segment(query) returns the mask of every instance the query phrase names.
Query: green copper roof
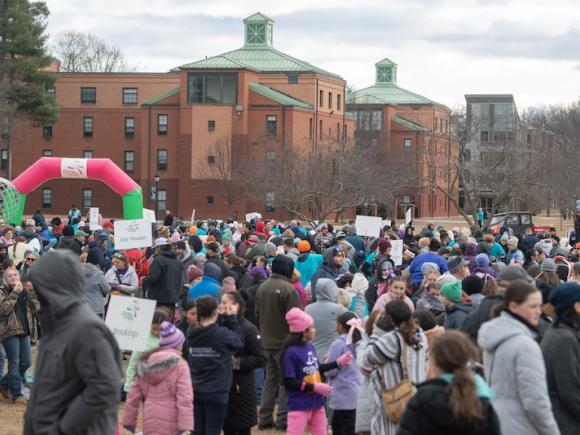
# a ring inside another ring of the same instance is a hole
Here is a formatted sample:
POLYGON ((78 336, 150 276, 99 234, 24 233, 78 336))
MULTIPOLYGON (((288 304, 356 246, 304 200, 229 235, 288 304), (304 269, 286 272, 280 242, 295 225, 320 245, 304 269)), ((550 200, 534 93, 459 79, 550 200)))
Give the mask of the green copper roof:
POLYGON ((397 64, 391 60, 387 58, 385 58, 375 64, 375 66, 397 66, 397 64))
POLYGON ((157 103, 168 97, 177 94, 180 90, 180 86, 173 88, 160 95, 148 99, 142 104, 147 105, 152 105, 157 103))
POLYGON ((243 20, 244 23, 258 23, 269 22, 273 22, 273 20, 265 15, 259 12, 256 13, 248 17, 243 20))
POLYGON ((415 122, 402 117, 397 115, 392 115, 391 120, 408 128, 414 131, 423 132, 427 132, 431 130, 423 126, 415 122))
POLYGON ((411 104, 430 105, 439 105, 439 104, 425 97, 400 87, 395 84, 380 84, 352 92, 348 97, 350 104, 368 104, 383 105, 387 104, 392 105, 407 105, 411 104))
POLYGON ((258 93, 283 105, 288 106, 293 106, 311 110, 313 109, 313 106, 281 92, 262 84, 254 83, 250 83, 250 90, 258 93))

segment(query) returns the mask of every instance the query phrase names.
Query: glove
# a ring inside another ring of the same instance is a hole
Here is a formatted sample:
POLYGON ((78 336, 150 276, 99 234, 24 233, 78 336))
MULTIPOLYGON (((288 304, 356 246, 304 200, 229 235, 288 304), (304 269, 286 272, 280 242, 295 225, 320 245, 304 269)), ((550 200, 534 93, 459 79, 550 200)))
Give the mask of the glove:
POLYGON ((125 430, 126 430, 131 433, 134 433, 136 428, 134 427, 136 426, 123 426, 125 430))
POLYGON ((323 383, 315 383, 313 386, 314 392, 323 396, 327 397, 331 394, 333 389, 330 385, 323 383))
POLYGON ((353 355, 350 351, 342 355, 336 360, 339 367, 343 367, 348 366, 352 363, 353 355))

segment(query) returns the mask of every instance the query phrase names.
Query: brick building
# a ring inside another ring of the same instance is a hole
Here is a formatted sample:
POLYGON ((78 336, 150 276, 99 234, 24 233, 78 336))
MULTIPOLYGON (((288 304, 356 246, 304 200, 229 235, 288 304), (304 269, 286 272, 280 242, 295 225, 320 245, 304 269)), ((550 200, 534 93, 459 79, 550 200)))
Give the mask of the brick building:
MULTIPOLYGON (((42 156, 77 157, 109 157, 137 181, 144 190, 145 207, 155 208, 155 201, 151 196, 155 174, 159 176, 158 204, 160 212, 167 209, 187 218, 195 208, 197 217, 242 217, 246 211, 270 211, 284 217, 265 202, 272 200, 265 187, 264 198, 236 198, 229 211, 222 184, 213 169, 225 159, 227 164, 235 165, 236 157, 243 153, 251 153, 257 165, 275 158, 277 153, 289 146, 307 153, 332 140, 347 141, 354 135, 353 121, 345 115, 345 81, 339 76, 281 52, 273 47, 273 20, 257 12, 244 20, 244 44, 242 48, 184 65, 167 73, 58 73, 54 96, 61 105, 60 120, 53 125, 35 126, 24 120, 16 124, 13 142, 12 173, 16 176, 42 156)), ((89 206, 99 206, 104 216, 122 216, 122 201, 106 186, 97 181, 83 180, 51 180, 28 196, 26 213, 39 208, 49 216, 66 213, 71 203, 86 211, 89 206)), ((8 149, 0 142, 0 175, 7 177, 8 149)))
MULTIPOLYGON (((426 164, 431 159, 449 159, 457 149, 457 145, 452 136, 450 126, 450 109, 445 106, 397 85, 397 64, 386 58, 375 64, 376 81, 374 85, 348 94, 347 110, 355 119, 355 136, 358 144, 379 145, 391 158, 401 162, 399 171, 403 171, 413 180, 414 188, 406 187, 397 192, 396 202, 390 206, 402 217, 400 204, 415 204, 415 217, 454 216, 456 212, 444 194, 431 187, 435 184, 444 188, 448 187, 451 182, 451 175, 446 171, 437 171, 436 167, 445 167, 439 161, 432 165, 426 164)), ((393 179, 401 174, 390 174, 393 179)), ((389 175, 384 181, 389 183, 389 175)))

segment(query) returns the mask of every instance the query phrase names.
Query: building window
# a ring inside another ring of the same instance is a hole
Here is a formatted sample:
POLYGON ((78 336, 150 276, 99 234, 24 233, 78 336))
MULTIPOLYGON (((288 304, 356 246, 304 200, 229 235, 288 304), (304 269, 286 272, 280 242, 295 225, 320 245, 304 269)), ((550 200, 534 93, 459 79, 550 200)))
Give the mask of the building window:
POLYGON ((340 123, 337 123, 336 126, 336 140, 339 141, 340 141, 340 123))
POLYGON ((124 170, 127 172, 131 172, 135 170, 135 162, 134 151, 125 151, 124 154, 124 170))
POLYGON ((412 147, 412 139, 410 138, 404 138, 404 149, 405 151, 409 151, 412 147))
POLYGON ((8 150, 6 149, 2 149, 0 152, 0 169, 4 170, 8 169, 8 163, 9 157, 8 150))
POLYGON ((214 197, 212 196, 207 196, 207 204, 213 204, 214 202, 214 197))
POLYGON ((471 160, 471 150, 469 149, 464 149, 463 154, 463 158, 464 162, 470 162, 471 160))
POLYGON ((311 117, 309 120, 309 140, 312 141, 313 137, 313 120, 311 117))
POLYGON ((266 158, 268 162, 272 162, 276 160, 276 152, 274 151, 267 151, 266 154, 266 158))
POLYGON ((319 120, 319 140, 322 140, 323 138, 323 120, 319 120))
POLYGON ((43 127, 43 137, 47 138, 52 137, 53 130, 52 125, 51 123, 45 123, 43 127))
POLYGON ((298 79, 298 75, 288 75, 288 84, 297 84, 299 83, 298 79))
POLYGON ((488 142, 489 140, 489 132, 487 131, 481 131, 480 135, 481 141, 482 142, 488 142))
POLYGON ((216 125, 216 121, 214 120, 208 120, 208 131, 215 131, 216 125))
POLYGON ((189 73, 188 78, 188 99, 189 103, 198 104, 236 104, 237 100, 237 74, 199 73, 189 73))
POLYGON ((348 133, 347 128, 347 124, 344 124, 343 127, 343 142, 346 143, 347 139, 347 135, 348 133))
POLYGON ((380 111, 360 111, 356 112, 356 130, 375 131, 381 131, 383 122, 383 112, 379 110, 380 111))
POLYGON ((341 111, 342 109, 341 105, 342 105, 341 99, 341 95, 339 94, 337 94, 337 106, 336 104, 337 111, 341 111))
POLYGON ((157 198, 157 206, 158 210, 163 212, 163 211, 167 210, 167 190, 163 189, 159 189, 158 191, 157 198))
POLYGON ((86 137, 92 137, 93 135, 93 117, 83 117, 83 136, 86 137))
POLYGON ((320 90, 319 93, 319 100, 318 104, 320 108, 321 107, 323 106, 323 100, 324 94, 323 90, 320 90))
POLYGON ((48 98, 55 99, 56 97, 56 89, 54 88, 49 88, 48 90, 47 88, 46 94, 48 98))
POLYGON ((328 108, 331 109, 332 109, 332 100, 333 95, 330 91, 328 94, 328 108))
POLYGON ((94 87, 81 87, 81 103, 92 104, 96 103, 96 88, 94 87))
POLYGON ((168 162, 167 164, 168 156, 168 151, 165 149, 161 149, 157 150, 157 169, 160 170, 167 170, 168 162))
POLYGON ((215 163, 215 157, 214 155, 210 155, 207 157, 207 161, 208 165, 214 165, 215 163))
POLYGON ((266 120, 266 129, 267 135, 271 137, 275 137, 277 133, 277 116, 275 115, 267 115, 266 120))
POLYGON ((138 89, 136 88, 123 88, 122 91, 122 103, 125 104, 137 104, 138 102, 138 89))
POLYGON ((131 117, 126 117, 125 120, 125 137, 134 137, 135 133, 135 118, 131 117))
POLYGON ((92 207, 93 199, 93 189, 89 188, 86 188, 82 190, 82 207, 86 209, 86 208, 90 208, 92 207))
POLYGON ((84 150, 83 153, 83 158, 88 159, 92 159, 93 157, 93 151, 91 150, 84 150))
POLYGON ((265 196, 265 211, 268 212, 275 212, 275 193, 273 192, 267 192, 265 196))
POLYGON ((42 151, 42 157, 52 157, 53 155, 53 151, 49 149, 45 149, 43 150, 42 151))
POLYGON ((158 135, 167 135, 168 131, 168 115, 166 114, 158 114, 157 121, 157 129, 158 135))
POLYGON ((52 189, 50 188, 43 188, 42 191, 42 208, 51 208, 52 204, 52 189))

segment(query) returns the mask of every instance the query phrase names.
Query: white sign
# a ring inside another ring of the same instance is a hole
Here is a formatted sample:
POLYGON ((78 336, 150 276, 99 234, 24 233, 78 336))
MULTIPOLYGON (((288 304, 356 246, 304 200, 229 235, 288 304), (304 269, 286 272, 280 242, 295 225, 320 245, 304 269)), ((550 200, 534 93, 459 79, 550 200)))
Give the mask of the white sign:
POLYGON ((148 247, 152 245, 152 231, 150 219, 140 219, 138 220, 116 220, 114 223, 115 249, 120 250, 148 247))
POLYGON ((406 217, 405 222, 408 227, 412 221, 412 207, 409 207, 406 212, 406 217))
POLYGON ((87 178, 87 159, 62 158, 61 163, 61 174, 62 178, 87 178))
POLYGON ((252 212, 254 213, 247 213, 245 216, 246 222, 251 222, 253 218, 254 219, 261 219, 262 217, 262 215, 261 214, 257 212, 252 212))
POLYGON ((196 223, 195 222, 195 219, 196 209, 193 209, 192 211, 191 220, 192 224, 196 223))
POLYGON ((370 237, 379 237, 381 229, 382 221, 382 217, 367 216, 357 215, 356 218, 355 223, 357 235, 361 236, 370 237))
POLYGON ((103 228, 100 226, 99 219, 99 208, 93 207, 90 208, 89 222, 89 226, 91 231, 93 231, 103 228))
POLYGON ((143 219, 150 221, 151 223, 155 223, 156 221, 155 211, 153 210, 148 209, 144 208, 143 211, 143 219))
POLYGON ((390 220, 383 220, 381 226, 381 228, 389 227, 390 228, 392 224, 392 221, 390 220))
POLYGON ((401 266, 403 261, 403 240, 392 240, 390 241, 391 245, 391 258, 396 266, 401 266))
POLYGON ((157 301, 151 300, 115 295, 111 297, 105 322, 115 337, 121 350, 136 351, 140 352, 146 350, 148 338, 150 333, 152 321, 157 301))

